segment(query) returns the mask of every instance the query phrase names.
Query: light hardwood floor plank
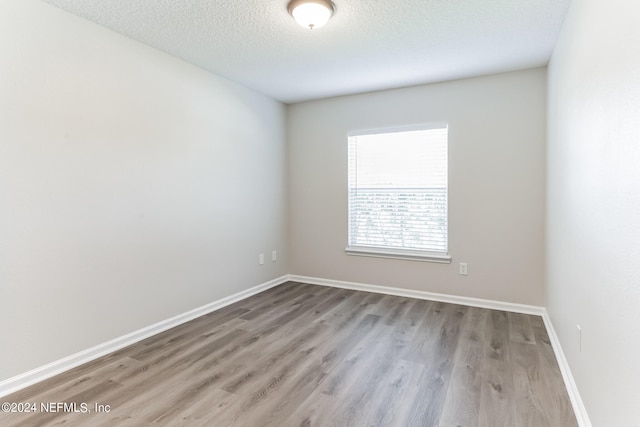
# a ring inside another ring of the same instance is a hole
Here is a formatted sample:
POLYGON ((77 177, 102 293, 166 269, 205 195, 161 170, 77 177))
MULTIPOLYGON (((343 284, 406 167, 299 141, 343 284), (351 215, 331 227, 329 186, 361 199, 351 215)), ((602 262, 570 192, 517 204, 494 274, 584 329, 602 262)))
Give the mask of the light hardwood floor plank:
POLYGON ((67 411, 28 413, 0 413, 0 426, 141 426, 150 425, 240 427, 312 427, 403 427, 410 426, 471 427, 578 426, 548 336, 540 317, 365 292, 288 282, 156 335, 3 398, 8 402, 87 404, 92 413, 75 413, 67 411), (109 405, 109 411, 95 412, 95 404, 109 405))
POLYGON ((532 328, 529 320, 530 316, 513 313, 507 313, 507 315, 509 326, 509 338, 512 342, 516 342, 528 344, 534 344, 536 343, 532 328))
POLYGON ((441 419, 439 423, 439 427, 460 427, 477 426, 479 421, 479 412, 482 381, 482 372, 481 368, 485 358, 484 345, 488 310, 470 307, 467 312, 466 319, 461 332, 455 356, 450 385, 448 389, 441 419))

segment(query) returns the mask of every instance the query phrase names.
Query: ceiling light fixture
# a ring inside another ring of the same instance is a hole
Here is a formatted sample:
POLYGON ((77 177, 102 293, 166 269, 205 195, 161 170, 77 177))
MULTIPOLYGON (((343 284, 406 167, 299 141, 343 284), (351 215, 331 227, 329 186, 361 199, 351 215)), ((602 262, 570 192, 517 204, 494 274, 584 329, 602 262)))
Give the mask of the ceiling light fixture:
POLYGON ((329 21, 335 10, 335 6, 331 0, 291 0, 288 6, 288 11, 299 24, 306 28, 313 29, 322 27, 329 21))

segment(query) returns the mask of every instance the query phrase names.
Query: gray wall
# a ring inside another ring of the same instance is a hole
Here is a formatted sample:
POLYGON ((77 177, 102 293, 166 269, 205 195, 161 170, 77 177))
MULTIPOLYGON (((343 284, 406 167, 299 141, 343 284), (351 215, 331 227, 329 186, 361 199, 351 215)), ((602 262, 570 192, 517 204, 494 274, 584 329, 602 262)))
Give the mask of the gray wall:
POLYGON ((0 325, 0 380, 5 379, 277 277, 286 273, 286 213, 284 105, 36 0, 0 1, 0 325), (258 252, 268 253, 279 250, 279 262, 258 266, 258 252))
POLYGON ((583 0, 573 2, 549 66, 549 94, 547 254, 547 307, 592 422, 594 426, 640 426, 640 369, 638 363, 640 352, 640 30, 638 24, 640 3, 626 0, 583 0), (582 347, 581 352, 576 324, 582 326, 582 347))
POLYGON ((289 213, 290 270, 293 274, 536 305, 543 304, 544 254, 546 91, 546 68, 540 68, 485 77, 293 104, 287 107, 287 133, 289 160, 289 213), (453 264, 442 264, 349 256, 344 251, 347 244, 347 135, 350 131, 417 124, 431 122, 449 122, 449 245, 453 264), (459 262, 468 262, 469 276, 457 275, 459 262))

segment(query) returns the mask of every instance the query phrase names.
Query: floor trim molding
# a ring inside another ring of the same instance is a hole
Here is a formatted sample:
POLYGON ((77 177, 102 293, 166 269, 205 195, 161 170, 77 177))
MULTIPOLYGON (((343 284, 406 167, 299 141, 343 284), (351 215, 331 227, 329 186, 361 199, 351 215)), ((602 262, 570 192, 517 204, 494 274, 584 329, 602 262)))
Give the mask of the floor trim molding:
POLYGON ((159 333, 231 304, 279 285, 289 280, 289 276, 285 275, 237 293, 194 309, 127 334, 63 358, 48 364, 10 378, 0 382, 0 398, 59 374, 66 371, 159 333))
POLYGON ((561 372, 565 386, 567 390, 577 420, 580 427, 592 427, 589 417, 572 374, 567 360, 549 315, 545 308, 542 317, 561 372))
POLYGON ((352 282, 296 275, 285 275, 280 277, 194 309, 82 351, 0 382, 0 397, 5 396, 117 350, 174 327, 289 281, 339 288, 370 292, 484 308, 541 316, 547 330, 575 414, 580 427, 592 427, 590 420, 547 310, 543 307, 429 292, 352 282))
POLYGON ((289 280, 311 284, 384 294, 449 303, 475 307, 492 309, 524 314, 529 314, 542 316, 546 310, 543 307, 505 302, 460 296, 399 288, 343 281, 311 277, 295 275, 289 275, 289 280))

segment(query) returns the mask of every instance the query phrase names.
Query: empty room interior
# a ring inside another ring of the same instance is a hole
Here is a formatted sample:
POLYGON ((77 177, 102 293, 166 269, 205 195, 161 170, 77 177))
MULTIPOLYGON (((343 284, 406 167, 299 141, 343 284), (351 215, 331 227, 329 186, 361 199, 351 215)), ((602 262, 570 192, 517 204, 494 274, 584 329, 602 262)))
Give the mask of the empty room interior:
POLYGON ((640 4, 630 0, 332 0, 242 0, 0 0, 0 425, 397 426, 582 426, 640 427, 640 71, 640 4))

